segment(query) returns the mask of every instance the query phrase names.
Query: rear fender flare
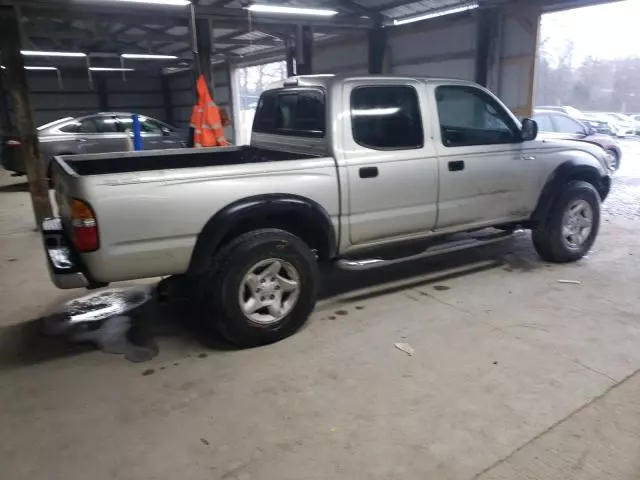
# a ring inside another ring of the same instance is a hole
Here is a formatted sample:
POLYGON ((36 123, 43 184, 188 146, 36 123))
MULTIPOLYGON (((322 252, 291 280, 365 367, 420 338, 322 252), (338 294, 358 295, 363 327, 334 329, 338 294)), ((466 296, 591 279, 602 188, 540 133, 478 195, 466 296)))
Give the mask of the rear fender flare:
POLYGON ((318 239, 323 245, 324 257, 331 258, 336 254, 337 236, 330 215, 320 204, 308 198, 296 195, 286 194, 266 194, 244 198, 229 204, 210 218, 198 236, 188 269, 189 274, 200 274, 206 266, 210 257, 223 245, 229 234, 243 222, 248 221, 259 221, 270 215, 292 215, 301 216, 314 225, 320 233, 322 238, 318 239))

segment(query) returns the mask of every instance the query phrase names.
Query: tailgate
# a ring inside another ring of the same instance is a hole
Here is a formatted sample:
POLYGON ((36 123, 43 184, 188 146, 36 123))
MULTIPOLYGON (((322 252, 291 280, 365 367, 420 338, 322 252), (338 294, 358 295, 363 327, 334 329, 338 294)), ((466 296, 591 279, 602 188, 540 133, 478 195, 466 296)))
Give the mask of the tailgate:
POLYGON ((84 194, 82 191, 81 178, 64 160, 64 156, 56 156, 52 162, 51 179, 53 185, 55 201, 58 209, 58 216, 62 219, 64 227, 68 230, 70 226, 71 204, 71 200, 75 198, 84 199, 84 194))

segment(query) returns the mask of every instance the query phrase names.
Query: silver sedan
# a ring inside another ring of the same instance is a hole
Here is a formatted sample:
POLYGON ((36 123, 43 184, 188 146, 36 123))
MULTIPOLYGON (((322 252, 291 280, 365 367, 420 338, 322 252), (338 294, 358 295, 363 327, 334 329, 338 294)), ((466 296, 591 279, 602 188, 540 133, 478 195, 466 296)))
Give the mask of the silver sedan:
MULTIPOLYGON (((41 157, 49 164, 54 156, 59 155, 114 152, 132 150, 132 113, 122 112, 106 112, 77 118, 67 117, 42 126, 38 128, 38 135, 41 157)), ((148 150, 181 148, 184 143, 174 128, 162 122, 143 115, 138 115, 141 125, 143 149, 148 150)), ((25 174, 26 170, 18 154, 19 140, 10 136, 3 137, 1 158, 3 167, 8 170, 20 174, 25 174)))

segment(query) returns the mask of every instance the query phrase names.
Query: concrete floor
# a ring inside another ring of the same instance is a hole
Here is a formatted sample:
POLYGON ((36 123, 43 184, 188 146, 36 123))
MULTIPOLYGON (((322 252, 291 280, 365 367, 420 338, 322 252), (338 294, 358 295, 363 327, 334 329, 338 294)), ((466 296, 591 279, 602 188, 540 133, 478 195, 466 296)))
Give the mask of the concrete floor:
POLYGON ((308 326, 292 338, 268 347, 242 351, 206 348, 186 333, 159 338, 160 354, 145 364, 128 363, 123 357, 40 339, 33 321, 82 291, 58 291, 49 283, 37 233, 33 232, 29 201, 23 187, 4 177, 0 189, 0 349, 0 476, 3 480, 202 479, 491 479, 640 479, 640 299, 638 295, 640 246, 640 144, 628 143, 626 162, 606 210, 599 240, 589 257, 573 265, 549 265, 538 260, 525 233, 502 245, 362 275, 327 272, 323 298, 308 326), (393 347, 395 342, 408 342, 416 351, 412 357, 393 347), (561 279, 582 281, 580 285, 558 283, 561 279))

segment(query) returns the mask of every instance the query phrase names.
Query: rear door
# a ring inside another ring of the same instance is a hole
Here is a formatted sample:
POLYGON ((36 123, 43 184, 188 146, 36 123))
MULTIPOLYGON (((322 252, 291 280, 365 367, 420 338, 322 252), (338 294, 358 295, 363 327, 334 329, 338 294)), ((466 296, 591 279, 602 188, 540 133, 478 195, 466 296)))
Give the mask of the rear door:
POLYGON ((126 135, 118 131, 117 122, 115 116, 107 115, 95 115, 78 120, 78 132, 76 136, 76 141, 78 145, 77 153, 81 154, 94 153, 104 153, 128 150, 127 146, 126 135))
POLYGON ((438 162, 431 136, 431 126, 425 87, 420 81, 408 80, 378 80, 366 85, 354 81, 345 83, 343 104, 350 107, 344 114, 350 116, 350 127, 336 133, 343 135, 344 155, 348 185, 348 201, 350 242, 354 245, 423 236, 435 228, 437 212, 438 184, 438 162))

